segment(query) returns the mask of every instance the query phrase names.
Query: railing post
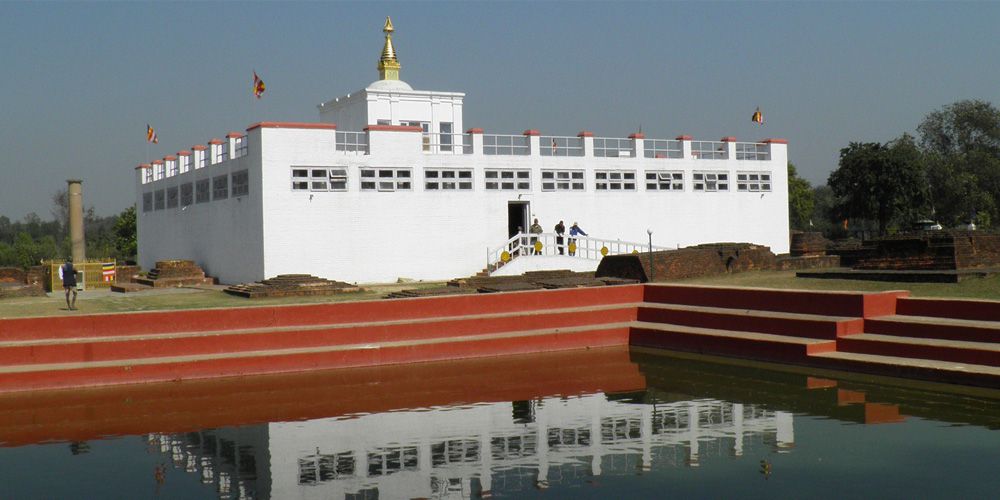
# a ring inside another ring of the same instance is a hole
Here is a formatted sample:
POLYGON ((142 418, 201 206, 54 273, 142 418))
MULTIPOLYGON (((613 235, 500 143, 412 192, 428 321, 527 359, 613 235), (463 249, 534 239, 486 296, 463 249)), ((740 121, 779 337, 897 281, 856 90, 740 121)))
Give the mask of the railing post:
POLYGON ((736 159, 736 136, 727 136, 722 138, 719 140, 725 143, 726 155, 726 159, 736 159))
POLYGON ((593 157, 593 133, 585 130, 578 133, 577 137, 581 138, 582 154, 583 157, 593 157))
POLYGON ((528 129, 523 132, 523 135, 528 137, 529 149, 529 156, 540 156, 540 132, 536 129, 528 129))
POLYGON ((470 128, 465 132, 471 136, 471 150, 467 154, 483 156, 483 134, 484 132, 482 128, 470 128))
POLYGON ((644 153, 644 142, 645 136, 643 132, 639 132, 628 135, 629 139, 632 139, 632 158, 639 158, 643 157, 644 153))
POLYGON ((676 140, 681 142, 681 158, 686 159, 692 158, 692 149, 691 145, 692 137, 693 136, 687 135, 676 136, 676 140))

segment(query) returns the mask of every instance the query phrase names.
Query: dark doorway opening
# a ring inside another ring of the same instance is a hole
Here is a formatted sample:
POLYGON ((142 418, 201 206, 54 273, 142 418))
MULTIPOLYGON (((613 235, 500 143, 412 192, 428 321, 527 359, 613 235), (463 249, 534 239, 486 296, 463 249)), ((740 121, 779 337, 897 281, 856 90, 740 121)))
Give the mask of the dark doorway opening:
POLYGON ((516 201, 512 201, 508 203, 508 238, 514 237, 517 233, 520 227, 522 232, 526 231, 528 227, 527 221, 529 220, 529 202, 516 201))

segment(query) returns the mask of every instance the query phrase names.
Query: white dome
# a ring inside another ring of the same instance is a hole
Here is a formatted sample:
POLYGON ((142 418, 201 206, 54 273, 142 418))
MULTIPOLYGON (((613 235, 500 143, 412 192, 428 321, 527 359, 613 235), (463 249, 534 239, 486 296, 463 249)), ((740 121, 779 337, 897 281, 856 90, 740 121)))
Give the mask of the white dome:
POLYGON ((411 91, 413 90, 411 86, 402 80, 379 80, 370 84, 367 89, 371 90, 394 91, 411 91))

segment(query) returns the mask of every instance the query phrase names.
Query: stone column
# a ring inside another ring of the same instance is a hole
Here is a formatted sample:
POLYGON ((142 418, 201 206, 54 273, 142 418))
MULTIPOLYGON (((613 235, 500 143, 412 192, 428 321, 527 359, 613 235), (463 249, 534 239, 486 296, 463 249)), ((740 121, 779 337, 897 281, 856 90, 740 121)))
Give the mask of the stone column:
POLYGON ((74 263, 84 263, 86 258, 85 251, 85 242, 83 216, 82 187, 82 180, 74 179, 67 180, 68 186, 68 195, 69 225, 70 235, 72 246, 72 256, 74 263))

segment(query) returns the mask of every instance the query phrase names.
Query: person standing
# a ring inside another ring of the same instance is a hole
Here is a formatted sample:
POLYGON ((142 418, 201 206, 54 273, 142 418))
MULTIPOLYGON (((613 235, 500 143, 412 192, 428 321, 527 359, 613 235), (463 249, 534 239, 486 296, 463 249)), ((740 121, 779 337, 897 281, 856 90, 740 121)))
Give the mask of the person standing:
POLYGON ((561 219, 555 227, 556 238, 556 242, 559 254, 562 255, 564 254, 564 241, 565 227, 564 223, 561 219))
POLYGON ((569 239, 570 251, 569 255, 573 256, 575 253, 576 236, 580 235, 587 236, 587 234, 578 226, 577 222, 574 222, 571 227, 569 233, 570 237, 569 239))
MULTIPOLYGON (((535 235, 542 234, 543 230, 537 218, 535 218, 533 224, 529 228, 529 232, 535 235)), ((532 236, 530 244, 531 244, 531 253, 536 254, 541 253, 536 250, 536 243, 538 240, 538 236, 532 236)))
POLYGON ((76 271, 71 258, 67 258, 65 264, 59 268, 59 275, 62 281, 65 292, 65 298, 69 310, 75 310, 75 303, 77 296, 76 286, 77 288, 76 271))

